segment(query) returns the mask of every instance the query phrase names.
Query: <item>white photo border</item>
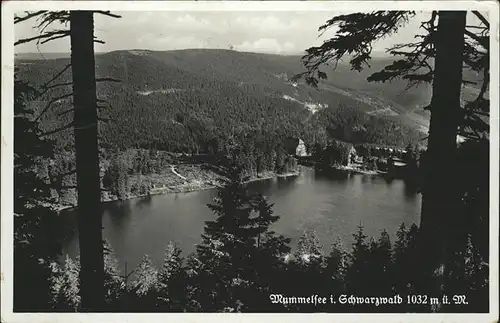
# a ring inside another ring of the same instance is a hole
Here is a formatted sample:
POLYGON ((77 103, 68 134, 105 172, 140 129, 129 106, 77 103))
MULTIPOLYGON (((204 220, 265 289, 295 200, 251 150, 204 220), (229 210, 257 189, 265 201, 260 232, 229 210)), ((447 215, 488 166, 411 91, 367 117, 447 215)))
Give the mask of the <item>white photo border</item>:
POLYGON ((497 1, 264 1, 94 1, 4 1, 2 5, 2 49, 1 128, 1 275, 1 322, 12 323, 43 322, 52 323, 73 321, 78 322, 161 322, 165 320, 169 322, 192 322, 219 323, 236 321, 241 322, 301 322, 312 318, 317 322, 329 322, 333 319, 339 322, 423 322, 498 322, 499 283, 498 277, 499 195, 499 109, 499 5, 497 1), (13 313, 13 140, 14 31, 13 17, 15 12, 35 10, 100 10, 123 11, 288 11, 331 12, 335 14, 343 12, 360 12, 376 10, 409 10, 420 11, 443 10, 475 10, 488 12, 491 26, 490 35, 490 100, 492 105, 490 120, 490 306, 490 312, 485 314, 334 314, 318 313, 312 314, 288 313, 262 314, 204 313, 200 314, 190 313, 154 314, 118 313, 13 313))

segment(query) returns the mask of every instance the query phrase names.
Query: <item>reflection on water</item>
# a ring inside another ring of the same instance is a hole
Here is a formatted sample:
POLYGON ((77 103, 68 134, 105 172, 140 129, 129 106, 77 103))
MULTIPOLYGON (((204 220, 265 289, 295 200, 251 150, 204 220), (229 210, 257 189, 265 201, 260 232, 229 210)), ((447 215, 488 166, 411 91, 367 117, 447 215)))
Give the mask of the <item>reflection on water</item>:
POLYGON ((405 181, 404 184, 404 191, 405 197, 409 200, 414 200, 417 198, 418 188, 416 184, 411 182, 412 181, 405 181))
MULTIPOLYGON (((401 180, 384 178, 376 176, 351 174, 343 172, 323 173, 307 170, 297 177, 278 178, 250 183, 249 190, 265 194, 274 205, 275 214, 280 215, 281 219, 273 225, 273 230, 292 239, 292 248, 296 245, 297 239, 305 229, 315 229, 323 245, 328 248, 337 236, 341 238, 347 248, 351 247, 352 235, 361 222, 368 236, 378 236, 383 228, 387 229, 394 239, 398 226, 403 222, 408 225, 419 223, 420 205, 421 199, 414 186, 401 180)), ((215 218, 207 206, 214 198, 216 189, 196 192, 161 195, 126 201, 109 203, 104 204, 103 224, 105 237, 111 244, 122 267, 126 261, 129 269, 135 267, 146 252, 159 265, 163 258, 164 248, 169 241, 174 241, 187 253, 194 251, 204 227, 204 222, 215 218)), ((76 212, 68 210, 63 217, 67 234, 64 251, 73 256, 78 252, 76 225, 76 212)))
POLYGON ((142 197, 138 199, 137 200, 136 205, 140 207, 143 206, 147 206, 151 204, 152 200, 152 196, 151 195, 147 195, 149 196, 142 197))
POLYGON ((385 174, 386 175, 382 175, 382 177, 386 182, 387 184, 391 184, 394 180, 395 178, 393 176, 385 174))

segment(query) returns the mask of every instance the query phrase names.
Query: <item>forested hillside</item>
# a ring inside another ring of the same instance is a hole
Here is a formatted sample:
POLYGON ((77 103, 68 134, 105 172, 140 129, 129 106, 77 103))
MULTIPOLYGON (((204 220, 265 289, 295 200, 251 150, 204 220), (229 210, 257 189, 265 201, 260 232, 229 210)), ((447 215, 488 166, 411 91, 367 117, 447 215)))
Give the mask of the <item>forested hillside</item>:
MULTIPOLYGON (((98 90, 102 117, 111 120, 102 127, 102 143, 119 148, 131 148, 131 145, 187 153, 229 151, 230 145, 245 142, 251 134, 257 133, 270 140, 266 145, 275 146, 288 136, 308 138, 305 145, 312 146, 317 137, 323 141, 325 131, 335 122, 342 123, 356 114, 356 120, 364 119, 359 125, 347 125, 358 129, 364 134, 356 136, 356 140, 402 146, 408 144, 402 139, 415 140, 423 136, 418 131, 426 122, 426 116, 421 114, 416 118, 418 108, 427 103, 426 88, 417 88, 397 94, 402 84, 367 84, 364 74, 349 73, 345 67, 339 67, 319 91, 302 84, 290 81, 291 77, 301 71, 299 57, 236 52, 227 50, 190 50, 159 52, 136 50, 132 51, 117 51, 96 56, 96 70, 98 78, 113 78, 121 82, 102 81, 98 83, 98 90), (330 118, 342 106, 342 120, 330 118)), ((18 60, 19 77, 40 88, 68 65, 69 59, 60 58, 49 60, 18 60)), ((71 113, 63 113, 71 108, 69 99, 64 97, 54 102, 42 119, 45 131, 54 130, 71 122, 71 113)), ((52 87, 36 104, 38 111, 42 110, 50 100, 71 92, 71 85, 52 87)), ((55 83, 63 84, 71 81, 71 74, 66 70, 55 83)), ((66 144, 71 137, 63 132, 58 134, 59 142, 66 144)), ((350 138, 335 138, 345 140, 350 138)))

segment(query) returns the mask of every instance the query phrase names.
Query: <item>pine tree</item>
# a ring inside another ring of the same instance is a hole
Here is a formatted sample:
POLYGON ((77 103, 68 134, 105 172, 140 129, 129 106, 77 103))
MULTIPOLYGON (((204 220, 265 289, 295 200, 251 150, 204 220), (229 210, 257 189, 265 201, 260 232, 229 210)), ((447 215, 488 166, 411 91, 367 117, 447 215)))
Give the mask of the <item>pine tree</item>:
MULTIPOLYGON (((348 265, 348 253, 344 247, 341 239, 337 237, 332 244, 330 253, 325 260, 326 264, 324 270, 327 282, 326 287, 329 294, 340 295, 346 292, 346 276, 348 265)), ((340 308, 339 306, 331 304, 331 308, 334 309, 340 308)))
POLYGON ((179 311, 187 307, 186 290, 186 274, 185 269, 183 266, 182 250, 176 246, 172 241, 166 247, 163 265, 158 274, 160 305, 168 311, 179 311))
POLYGON ((347 267, 347 263, 348 259, 347 258, 348 254, 344 248, 342 241, 338 236, 334 241, 332 245, 330 253, 327 259, 327 269, 331 276, 333 280, 336 280, 340 282, 344 282, 347 267))
POLYGON ((402 223, 399 228, 397 232, 397 239, 394 245, 394 261, 392 271, 392 275, 394 280, 394 284, 395 292, 401 295, 408 293, 408 266, 410 265, 407 251, 408 247, 408 232, 404 223, 402 223))
MULTIPOLYGON (((417 286, 419 282, 420 283, 427 284, 432 284, 432 282, 421 282, 422 278, 423 278, 420 271, 421 270, 419 262, 421 261, 419 253, 420 235, 420 229, 416 224, 412 224, 408 230, 407 239, 407 258, 408 269, 407 273, 409 280, 410 288, 412 288, 414 292, 418 292, 418 290, 422 290, 417 286)), ((424 286, 422 289, 427 289, 424 286)))
MULTIPOLYGON (((81 262, 81 278, 82 310, 87 311, 98 311, 103 309, 104 303, 104 267, 102 237, 102 224, 100 204, 101 200, 98 140, 98 124, 100 120, 97 113, 98 103, 96 92, 95 62, 94 53, 94 11, 50 11, 43 10, 32 13, 26 11, 24 16, 15 16, 14 20, 15 24, 35 18, 39 20, 37 26, 41 31, 40 35, 31 38, 21 39, 15 42, 16 45, 37 40, 43 43, 66 37, 70 37, 71 49, 71 64, 66 67, 43 87, 46 92, 51 88, 65 85, 48 85, 63 74, 71 66, 73 91, 50 101, 35 120, 37 120, 59 99, 73 97, 74 109, 68 110, 73 112, 74 116, 73 122, 45 134, 54 134, 70 128, 74 129, 75 141, 77 189, 78 193, 78 212, 79 242, 81 262), (70 30, 45 30, 55 21, 64 24, 70 24, 70 30)), ((95 11, 97 13, 114 17, 120 17, 105 11, 95 11)))
MULTIPOLYGON (((424 82, 433 84, 431 103, 425 108, 431 111, 431 115, 426 162, 421 164, 424 172, 420 243, 420 256, 422 274, 429 282, 440 272, 439 268, 446 262, 453 244, 452 239, 460 225, 454 225, 459 214, 460 204, 457 176, 454 170, 456 165, 457 134, 478 140, 489 137, 489 126, 488 122, 490 103, 485 97, 489 81, 489 38, 490 24, 485 16, 476 10, 469 13, 481 22, 471 26, 466 24, 467 11, 432 11, 429 20, 422 23, 423 34, 416 36, 419 41, 395 45, 386 51, 400 58, 379 72, 372 74, 367 80, 372 81, 388 81, 398 78, 409 80, 409 87, 424 82), (461 87, 468 82, 461 74, 464 68, 480 73, 484 76, 481 88, 476 99, 461 106, 461 87)), ((337 28, 336 35, 319 46, 309 48, 302 59, 307 71, 295 77, 305 77, 307 82, 314 86, 318 85, 319 80, 327 78, 327 74, 320 70, 323 63, 338 63, 345 55, 352 55, 349 62, 354 70, 361 71, 371 58, 372 43, 381 38, 391 35, 416 16, 415 12, 395 11, 376 11, 369 13, 357 13, 335 16, 319 28, 321 32, 333 27, 337 28)), ((435 284, 434 288, 440 288, 445 282, 435 284)), ((429 289, 421 293, 432 293, 429 289)))
POLYGON ((297 248, 295 256, 300 262, 306 263, 322 261, 323 253, 323 248, 316 234, 315 230, 305 230, 299 239, 297 248))
POLYGON ((113 309, 117 307, 122 298, 125 293, 126 289, 124 278, 122 277, 114 251, 111 246, 107 241, 104 241, 104 279, 105 301, 107 305, 107 309, 113 309))
POLYGON ((129 169, 126 161, 124 155, 117 155, 113 162, 108 170, 111 183, 111 190, 112 194, 116 195, 118 199, 122 200, 127 198, 129 191, 129 184, 128 173, 129 169))
POLYGON ((489 268, 477 247, 473 245, 473 239, 469 236, 468 238, 466 251, 464 256, 465 282, 466 288, 463 289, 467 291, 468 299, 470 300, 468 306, 463 309, 457 309, 464 312, 487 312, 489 308, 488 292, 489 288, 488 280, 489 274, 489 268))
POLYGON ((80 268, 79 262, 72 260, 67 254, 64 265, 63 267, 55 263, 51 263, 52 275, 50 279, 51 285, 51 304, 54 310, 61 311, 79 311, 81 304, 81 297, 79 296, 80 282, 79 280, 80 268))
POLYGON ((309 242, 308 231, 304 230, 298 240, 297 247, 295 254, 295 258, 300 259, 303 255, 307 255, 309 251, 309 242))
POLYGON ((372 241, 370 248, 370 260, 371 274, 373 281, 370 287, 373 293, 380 295, 388 295, 392 293, 393 279, 390 271, 392 268, 392 249, 389 235, 386 230, 383 230, 379 238, 376 242, 372 241))
POLYGON ((242 182, 241 168, 234 168, 229 170, 227 176, 230 180, 223 189, 220 189, 214 203, 208 206, 217 216, 216 221, 207 221, 202 236, 202 243, 196 247, 199 260, 204 264, 205 270, 219 277, 211 279, 213 295, 216 299, 212 298, 212 305, 208 304, 206 306, 214 306, 220 310, 227 308, 235 308, 237 299, 233 292, 237 289, 240 282, 246 284, 251 270, 250 264, 254 249, 255 239, 259 231, 252 226, 257 222, 251 218, 253 209, 250 197, 242 182))
POLYGON ((352 252, 349 257, 350 259, 350 263, 347 272, 346 278, 348 290, 353 293, 356 293, 361 296, 366 293, 367 289, 371 283, 370 275, 369 252, 369 243, 366 241, 367 237, 364 233, 363 226, 359 224, 357 233, 353 235, 354 240, 352 252))
POLYGON ((187 312, 197 312, 209 309, 203 308, 202 304, 206 304, 208 301, 202 298, 207 295, 203 293, 207 291, 205 289, 205 284, 207 281, 205 277, 206 272, 202 262, 197 258, 194 252, 187 257, 186 262, 186 296, 187 300, 185 308, 187 312))
POLYGON ((69 16, 70 28, 72 73, 74 112, 74 125, 78 199, 78 220, 80 255, 81 259, 82 306, 84 310, 100 310, 104 305, 104 264, 102 238, 102 220, 98 140, 98 121, 96 87, 94 48, 94 19, 92 11, 70 11, 69 16))
MULTIPOLYGON (((285 288, 283 294, 291 295, 302 294, 300 295, 318 294, 322 294, 329 285, 331 277, 328 277, 328 273, 324 270, 325 264, 325 259, 322 246, 314 230, 304 230, 303 234, 300 236, 294 256, 294 260, 287 264, 287 270, 284 274, 288 281, 289 288, 285 288)), ((298 304, 296 305, 290 305, 287 309, 301 312, 304 311, 308 312, 317 310, 309 304, 298 304)))
POLYGON ((40 138, 41 132, 37 122, 31 120, 32 111, 26 107, 26 102, 38 95, 37 91, 26 83, 16 79, 14 85, 14 207, 14 310, 25 311, 43 311, 49 308, 49 284, 48 280, 51 272, 49 264, 54 261, 60 252, 60 246, 53 231, 57 218, 57 213, 45 205, 52 202, 50 191, 51 187, 50 182, 47 178, 41 178, 36 170, 40 165, 41 160, 47 160, 53 157, 53 142, 40 138))
POLYGON ((135 279, 133 283, 133 289, 139 297, 146 297, 150 294, 156 292, 158 285, 158 272, 147 254, 145 254, 142 259, 135 273, 135 279))
POLYGON ((159 273, 159 279, 162 284, 168 285, 168 281, 181 270, 183 261, 181 256, 182 250, 177 247, 173 242, 168 242, 170 243, 166 246, 165 253, 164 262, 162 268, 159 273))
POLYGON ((217 216, 215 220, 206 222, 201 244, 197 246, 197 259, 203 264, 200 275, 206 278, 204 285, 207 290, 202 298, 202 307, 205 309, 237 311, 262 306, 262 295, 253 298, 252 293, 260 293, 264 292, 262 281, 269 280, 258 278, 269 268, 273 268, 275 261, 282 253, 287 251, 285 244, 287 240, 269 231, 269 225, 279 219, 272 214, 272 208, 262 196, 250 194, 245 185, 241 167, 235 166, 229 166, 225 176, 230 180, 225 182, 225 186, 220 189, 214 203, 208 206, 217 216))
POLYGON ((267 232, 267 231, 271 225, 279 220, 279 216, 273 215, 273 208, 274 204, 269 204, 267 198, 258 192, 254 197, 252 202, 254 206, 255 211, 258 212, 258 216, 256 218, 256 224, 258 228, 257 235, 257 248, 261 248, 261 241, 263 234, 267 232))

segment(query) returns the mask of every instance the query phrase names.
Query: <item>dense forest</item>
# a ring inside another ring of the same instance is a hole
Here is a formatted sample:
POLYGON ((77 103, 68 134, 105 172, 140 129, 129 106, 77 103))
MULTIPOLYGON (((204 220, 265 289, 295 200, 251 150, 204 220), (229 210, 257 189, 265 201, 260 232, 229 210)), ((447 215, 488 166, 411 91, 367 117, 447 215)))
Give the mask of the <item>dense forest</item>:
MULTIPOLYGON (((424 135, 420 130, 420 126, 411 122, 404 113, 396 117, 371 113, 384 108, 382 99, 369 101, 357 98, 354 90, 339 90, 331 84, 324 84, 335 90, 316 91, 301 83, 291 82, 291 76, 301 69, 297 57, 258 54, 219 50, 189 50, 166 52, 134 51, 119 51, 96 56, 97 89, 100 121, 101 168, 103 195, 123 198, 149 192, 152 182, 147 178, 139 180, 142 175, 159 174, 176 160, 170 156, 166 162, 165 152, 200 155, 208 155, 205 161, 215 166, 228 157, 244 168, 245 175, 255 176, 268 171, 280 173, 295 171, 297 163, 284 146, 286 138, 302 138, 310 155, 314 151, 325 150, 332 140, 355 144, 371 144, 404 148, 409 144, 417 144, 424 135), (161 167, 148 167, 151 161, 161 167), (208 64, 194 63, 197 59, 208 64)), ((22 60, 17 61, 19 79, 33 85, 41 94, 28 104, 40 121, 44 136, 56 140, 55 156, 44 166, 54 181, 64 184, 52 193, 59 205, 74 205, 76 201, 75 186, 73 140, 71 101, 71 73, 66 67, 69 60, 62 58, 42 61, 22 60), (47 85, 56 75, 58 81, 47 85)), ((414 97, 422 94, 415 90, 408 97, 409 107, 416 103, 414 97)), ((389 98, 385 98, 389 106, 399 105, 389 98)))
MULTIPOLYGON (((138 147, 189 153, 227 151, 231 138, 243 145, 250 132, 256 132, 271 140, 271 145, 276 146, 288 136, 307 138, 306 143, 310 147, 317 141, 324 141, 326 128, 337 127, 335 123, 358 122, 358 134, 354 139, 341 135, 340 140, 377 143, 404 147, 409 143, 404 140, 419 140, 422 136, 417 125, 410 126, 403 116, 381 116, 365 114, 385 107, 379 102, 367 102, 356 98, 354 93, 343 94, 333 91, 317 91, 300 84, 292 84, 289 80, 297 67, 290 63, 290 57, 283 58, 284 69, 272 62, 280 60, 279 56, 240 53, 229 51, 192 51, 178 53, 121 51, 97 56, 96 60, 98 80, 100 75, 103 82, 98 82, 98 97, 100 101, 102 119, 110 119, 102 128, 102 143, 122 149, 138 147), (316 106, 320 113, 313 113, 307 106, 316 106), (194 64, 194 58, 209 64, 194 64), (113 79, 121 82, 109 82, 113 79)), ((68 124, 71 119, 71 113, 65 113, 71 101, 65 94, 70 92, 69 86, 47 88, 46 94, 39 99, 39 112, 49 101, 54 100, 53 108, 42 116, 43 128, 49 131, 68 124)), ((40 88, 68 64, 66 59, 42 61, 19 61, 19 77, 40 88)), ((61 84, 69 82, 70 72, 65 72, 60 77, 61 84)), ((63 142, 72 138, 63 132, 57 138, 63 142)), ((387 98, 388 106, 395 105, 387 98)))

